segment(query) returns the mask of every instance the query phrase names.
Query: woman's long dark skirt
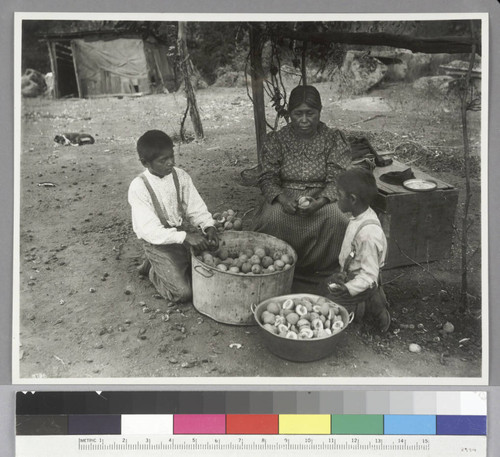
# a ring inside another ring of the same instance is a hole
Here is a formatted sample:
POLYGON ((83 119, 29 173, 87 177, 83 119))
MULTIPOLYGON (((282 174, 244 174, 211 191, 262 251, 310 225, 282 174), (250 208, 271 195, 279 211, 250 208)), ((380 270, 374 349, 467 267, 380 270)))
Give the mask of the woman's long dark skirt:
MULTIPOLYGON (((290 244, 297 251, 298 259, 295 271, 296 277, 311 277, 315 275, 323 276, 333 273, 339 266, 338 259, 348 221, 347 217, 341 212, 336 203, 329 203, 309 217, 304 217, 286 214, 283 210, 281 204, 276 202, 271 205, 265 201, 255 216, 253 229, 258 232, 265 233, 276 237, 290 244)), ((294 198, 298 198, 303 195, 311 195, 314 191, 286 189, 286 194, 294 198)))

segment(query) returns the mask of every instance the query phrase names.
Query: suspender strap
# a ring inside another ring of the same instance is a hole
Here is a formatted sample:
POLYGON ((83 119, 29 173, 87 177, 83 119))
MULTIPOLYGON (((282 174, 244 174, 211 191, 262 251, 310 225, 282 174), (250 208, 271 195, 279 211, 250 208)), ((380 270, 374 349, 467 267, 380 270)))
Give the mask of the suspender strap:
MULTIPOLYGON (((151 197, 154 209, 160 221, 165 228, 173 228, 167 221, 164 213, 161 208, 160 204, 156 195, 153 189, 144 173, 139 175, 143 181, 151 197)), ((182 202, 180 192, 180 186, 178 176, 174 168, 172 171, 172 175, 176 191, 178 207, 178 209, 182 214, 182 202)))
POLYGON ((177 199, 178 205, 178 210, 182 215, 183 211, 182 201, 180 187, 178 176, 176 171, 174 167, 172 170, 172 174, 174 183, 176 190, 177 199))
POLYGON ((355 246, 354 245, 354 241, 358 235, 361 229, 369 225, 376 225, 380 227, 381 227, 381 225, 379 221, 375 219, 368 219, 364 221, 358 226, 358 227, 354 235, 353 240, 351 244, 351 251, 344 264, 343 271, 347 272, 350 265, 354 258, 356 254, 355 246))
POLYGON ((368 225, 376 225, 380 227, 381 227, 381 225, 379 221, 375 219, 368 219, 364 221, 358 226, 358 227, 353 238, 353 243, 356 238, 361 230, 363 228, 368 225))

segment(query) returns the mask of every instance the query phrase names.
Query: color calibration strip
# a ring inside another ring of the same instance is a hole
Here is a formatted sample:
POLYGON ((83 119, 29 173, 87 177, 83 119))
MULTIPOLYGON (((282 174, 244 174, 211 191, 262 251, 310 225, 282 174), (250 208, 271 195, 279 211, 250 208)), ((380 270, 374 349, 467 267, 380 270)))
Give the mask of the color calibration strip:
POLYGON ((17 435, 149 435, 336 435, 486 435, 486 416, 478 415, 345 415, 299 414, 268 415, 250 414, 227 415, 217 414, 133 415, 88 415, 59 415, 17 416, 17 435))
POLYGON ((327 457, 333 454, 348 457, 387 457, 394 454, 409 457, 458 457, 472 455, 486 457, 486 393, 482 392, 376 391, 265 392, 26 392, 17 394, 16 457, 82 457, 91 452, 93 457, 108 457, 112 455, 125 455, 129 457, 202 455, 206 457, 252 457, 258 454, 264 457, 288 457, 298 452, 327 457))

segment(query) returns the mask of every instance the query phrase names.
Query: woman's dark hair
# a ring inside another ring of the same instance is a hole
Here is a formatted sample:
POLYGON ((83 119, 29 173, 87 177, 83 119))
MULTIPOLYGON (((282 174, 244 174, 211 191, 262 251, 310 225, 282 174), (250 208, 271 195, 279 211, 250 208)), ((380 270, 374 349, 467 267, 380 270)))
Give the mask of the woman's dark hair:
POLYGON ((291 91, 288 103, 288 112, 290 113, 299 106, 304 103, 310 107, 314 109, 321 110, 322 106, 321 97, 317 89, 313 86, 306 85, 302 85, 296 87, 291 91))
POLYGON ((167 149, 173 149, 173 141, 167 134, 159 130, 149 130, 141 136, 137 142, 137 152, 142 163, 149 163, 158 157, 161 153, 167 149))
POLYGON ((367 205, 371 204, 378 192, 375 178, 372 172, 362 167, 353 167, 340 174, 337 178, 337 186, 348 194, 355 194, 361 202, 367 205))

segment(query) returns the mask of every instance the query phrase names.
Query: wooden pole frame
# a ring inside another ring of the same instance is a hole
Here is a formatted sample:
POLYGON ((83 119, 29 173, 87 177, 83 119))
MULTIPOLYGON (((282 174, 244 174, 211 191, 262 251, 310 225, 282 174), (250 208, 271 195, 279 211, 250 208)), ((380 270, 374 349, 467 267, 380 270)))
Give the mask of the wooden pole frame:
POLYGON ((75 74, 75 78, 77 83, 77 87, 80 99, 81 98, 85 97, 82 91, 81 83, 79 74, 78 69, 76 57, 76 51, 75 53, 76 47, 73 39, 70 42, 72 53, 73 63, 75 74))
POLYGON ((307 84, 307 76, 306 61, 307 43, 305 40, 302 44, 301 65, 302 85, 306 86, 307 84))
POLYGON ((412 51, 432 54, 439 53, 447 53, 451 54, 464 53, 470 53, 474 44, 477 54, 481 54, 481 43, 471 38, 458 36, 428 37, 416 37, 386 33, 354 32, 337 32, 333 31, 313 33, 289 30, 291 31, 286 31, 280 30, 280 37, 295 40, 306 42, 312 42, 320 44, 326 44, 335 43, 357 45, 384 46, 407 49, 412 51))
MULTIPOLYGON (((186 22, 178 22, 178 48, 179 56, 181 60, 180 67, 184 77, 185 86, 187 101, 187 106, 195 133, 196 139, 204 139, 204 134, 202 124, 197 104, 195 93, 190 79, 191 71, 191 62, 186 43, 186 22)), ((181 137, 182 133, 183 126, 181 126, 181 137)))
POLYGON ((250 68, 253 106, 256 135, 258 164, 261 165, 262 161, 262 147, 264 143, 267 132, 265 111, 264 94, 264 81, 265 77, 262 65, 262 59, 263 43, 262 32, 258 24, 251 23, 249 33, 250 41, 250 68))
POLYGON ((59 77, 57 69, 57 63, 55 51, 55 44, 48 40, 46 42, 48 48, 50 64, 53 75, 53 82, 54 98, 59 98, 59 90, 58 85, 59 77))
MULTIPOLYGON (((468 232, 470 228, 469 212, 472 195, 470 176, 470 148, 468 126, 468 121, 469 97, 471 86, 471 77, 475 59, 475 45, 473 45, 470 53, 468 69, 465 76, 464 85, 461 89, 463 92, 461 99, 461 114, 463 147, 464 167, 465 181, 465 191, 464 212, 462 218, 461 257, 461 281, 460 302, 459 311, 464 312, 468 311, 468 259, 467 250, 469 247, 469 241, 468 232)), ((474 36, 474 25, 471 21, 471 35, 474 36)))

